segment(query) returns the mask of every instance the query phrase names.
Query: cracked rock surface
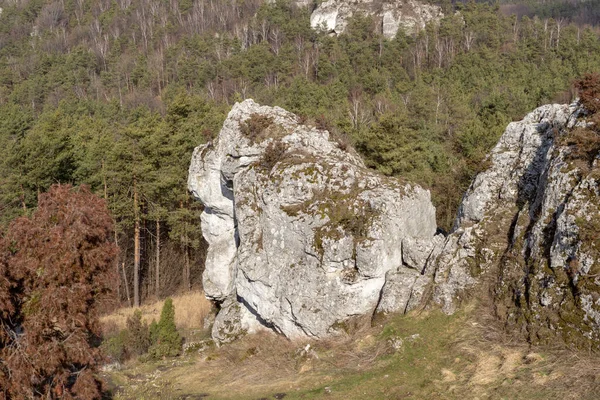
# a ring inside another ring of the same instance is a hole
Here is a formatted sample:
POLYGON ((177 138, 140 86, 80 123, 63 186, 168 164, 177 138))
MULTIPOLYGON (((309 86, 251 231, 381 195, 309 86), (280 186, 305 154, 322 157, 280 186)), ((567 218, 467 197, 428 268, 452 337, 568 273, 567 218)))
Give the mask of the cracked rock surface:
POLYGON ((296 116, 280 108, 261 106, 250 99, 235 105, 229 114, 216 141, 195 149, 189 172, 188 187, 205 206, 201 219, 203 234, 209 245, 203 279, 206 295, 222 305, 213 327, 213 338, 220 343, 232 340, 243 334, 267 327, 290 337, 324 337, 343 329, 344 321, 355 316, 373 313, 382 298, 380 312, 406 311, 416 306, 431 277, 425 270, 425 263, 441 238, 436 237, 435 211, 428 191, 408 183, 382 176, 366 168, 356 153, 332 139, 328 132, 300 124, 296 116))
POLYGON ((586 161, 573 156, 577 145, 569 138, 577 128, 586 126, 585 112, 577 102, 570 105, 545 105, 533 111, 522 120, 509 125, 488 158, 489 167, 477 175, 463 198, 452 235, 448 236, 439 256, 427 268, 435 270, 435 286, 433 298, 449 313, 456 310, 460 299, 482 287, 491 294, 496 314, 510 330, 523 333, 532 343, 551 343, 559 338, 580 347, 598 347, 600 339, 600 170, 598 155, 586 161))

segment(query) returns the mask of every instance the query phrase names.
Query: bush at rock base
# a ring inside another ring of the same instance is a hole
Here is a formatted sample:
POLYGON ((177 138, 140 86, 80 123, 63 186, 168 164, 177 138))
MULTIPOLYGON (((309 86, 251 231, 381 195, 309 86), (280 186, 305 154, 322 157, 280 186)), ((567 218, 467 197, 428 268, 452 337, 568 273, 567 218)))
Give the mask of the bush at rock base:
POLYGON ((169 298, 165 300, 160 319, 156 325, 152 325, 150 330, 152 343, 148 351, 149 356, 153 358, 160 358, 168 356, 170 357, 179 355, 181 353, 182 343, 182 339, 175 325, 175 311, 172 300, 169 298))

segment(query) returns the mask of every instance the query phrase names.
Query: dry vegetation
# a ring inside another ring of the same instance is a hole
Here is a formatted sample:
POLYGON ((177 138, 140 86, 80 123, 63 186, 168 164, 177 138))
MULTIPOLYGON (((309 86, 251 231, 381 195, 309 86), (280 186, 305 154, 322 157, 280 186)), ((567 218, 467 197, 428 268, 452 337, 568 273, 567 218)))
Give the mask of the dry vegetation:
POLYGON ((267 333, 252 335, 220 348, 211 347, 199 352, 154 364, 133 363, 111 374, 110 378, 118 393, 117 399, 313 399, 317 398, 336 399, 571 399, 596 399, 600 384, 599 358, 594 354, 531 346, 505 333, 490 316, 489 308, 472 305, 454 316, 447 316, 438 311, 415 312, 405 316, 394 316, 373 327, 367 321, 359 320, 347 328, 350 333, 325 341, 292 341, 267 333))
MULTIPOLYGON (((177 328, 184 331, 203 328, 205 318, 212 312, 212 306, 211 302, 207 300, 203 292, 197 291, 178 296, 172 298, 175 309, 175 321, 177 328)), ((137 308, 131 307, 128 307, 119 309, 112 313, 101 318, 101 322, 105 332, 112 332, 125 329, 127 318, 132 316, 134 312, 137 308)), ((142 312, 142 318, 149 322, 160 319, 160 314, 163 306, 164 300, 145 305, 139 308, 142 312)))

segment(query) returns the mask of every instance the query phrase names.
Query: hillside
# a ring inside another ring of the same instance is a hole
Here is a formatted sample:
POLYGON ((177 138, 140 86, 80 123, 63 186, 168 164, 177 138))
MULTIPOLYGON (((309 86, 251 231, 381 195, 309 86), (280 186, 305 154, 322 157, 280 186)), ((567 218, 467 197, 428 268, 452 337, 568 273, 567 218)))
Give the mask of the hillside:
POLYGON ((106 374, 116 399, 207 399, 372 399, 377 400, 403 398, 428 399, 563 399, 592 400, 596 398, 599 387, 597 376, 597 356, 584 353, 530 346, 504 333, 481 304, 470 304, 454 316, 447 316, 439 312, 412 312, 404 316, 395 316, 372 327, 363 324, 350 334, 326 341, 291 341, 270 334, 254 335, 220 348, 199 347, 176 359, 147 363, 130 362, 106 374))
POLYGON ((205 248, 196 221, 198 204, 190 200, 185 187, 187 164, 193 147, 215 136, 231 103, 250 97, 263 104, 280 105, 353 143, 369 166, 389 175, 402 176, 431 190, 441 228, 449 229, 463 191, 508 122, 545 103, 569 97, 570 80, 598 67, 600 44, 597 31, 553 20, 504 18, 495 7, 482 4, 455 4, 460 16, 448 11, 440 22, 412 36, 401 35, 386 41, 371 25, 371 18, 352 17, 345 33, 335 38, 310 29, 310 10, 287 3, 175 1, 0 1, 0 20, 0 204, 3 223, 33 209, 38 194, 56 182, 85 183, 108 200, 118 226, 115 239, 121 249, 120 299, 135 302, 135 286, 140 285, 138 297, 163 296, 183 287, 197 286, 205 248), (136 257, 136 241, 141 249, 136 257))
POLYGON ((541 19, 551 18, 562 21, 565 23, 574 23, 580 26, 591 25, 598 25, 600 22, 600 3, 596 0, 561 0, 539 1, 532 0, 518 1, 512 1, 503 1, 500 7, 501 11, 507 15, 514 14, 519 17, 526 16, 530 18, 537 17, 541 19))
POLYGON ((96 373, 107 352, 104 375, 115 398, 471 398, 597 398, 597 354, 600 332, 598 185, 600 141, 600 33, 598 0, 438 1, 298 0, 0 0, 0 301, 1 349, 0 374, 5 397, 26 389, 60 398, 80 379, 98 396, 102 389, 96 373), (56 350, 47 358, 33 344, 27 349, 43 361, 61 361, 60 381, 19 349, 30 337, 56 350), (65 202, 80 192, 91 198, 54 216, 40 205, 60 204, 45 193, 54 190, 65 202), (102 216, 100 240, 87 225, 102 216), (5 390, 14 371, 20 371, 19 384, 5 390), (78 332, 79 350, 70 345, 72 328, 78 332), (39 227, 30 223, 40 212, 47 217, 39 227), (30 378, 20 359, 41 378, 30 378), (75 242, 71 229, 76 227, 84 239, 75 242), (104 313, 102 332, 96 316, 104 313))

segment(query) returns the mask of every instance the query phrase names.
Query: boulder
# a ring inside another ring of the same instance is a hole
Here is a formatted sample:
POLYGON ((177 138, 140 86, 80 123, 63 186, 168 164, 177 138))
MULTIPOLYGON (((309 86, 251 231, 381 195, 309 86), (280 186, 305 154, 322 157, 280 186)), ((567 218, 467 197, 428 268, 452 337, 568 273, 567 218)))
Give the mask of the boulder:
POLYGON ((382 307, 382 311, 411 308, 419 302, 424 286, 432 279, 423 272, 427 258, 433 251, 436 231, 435 212, 428 191, 412 184, 380 175, 368 169, 353 150, 333 139, 329 132, 301 124, 296 116, 280 108, 261 106, 248 99, 232 108, 216 141, 199 147, 194 152, 189 172, 188 184, 191 191, 205 206, 201 219, 203 234, 209 244, 203 280, 207 296, 223 305, 212 330, 216 342, 224 342, 247 331, 268 328, 292 338, 299 337, 321 338, 335 333, 346 320, 355 316, 374 313, 387 280, 394 280, 393 291, 401 291, 410 305, 382 307))

